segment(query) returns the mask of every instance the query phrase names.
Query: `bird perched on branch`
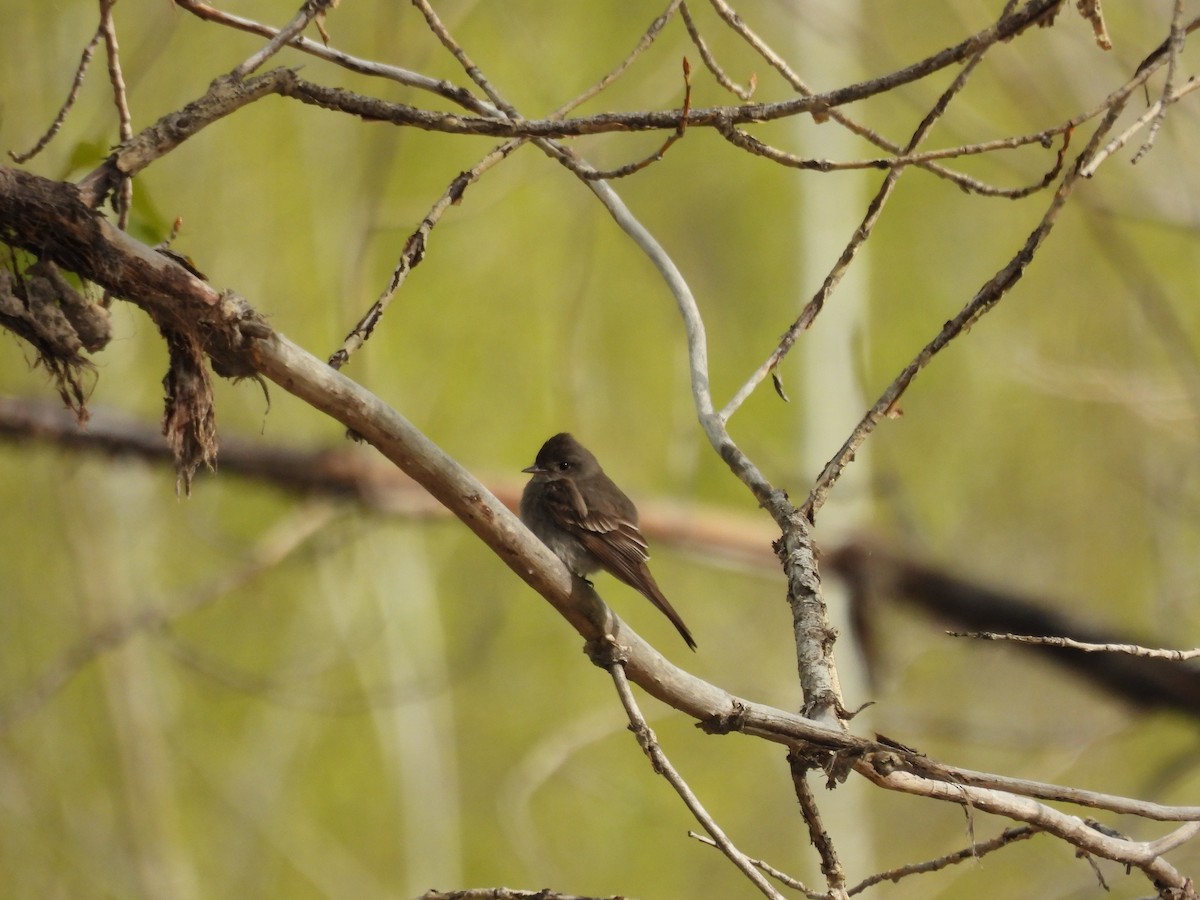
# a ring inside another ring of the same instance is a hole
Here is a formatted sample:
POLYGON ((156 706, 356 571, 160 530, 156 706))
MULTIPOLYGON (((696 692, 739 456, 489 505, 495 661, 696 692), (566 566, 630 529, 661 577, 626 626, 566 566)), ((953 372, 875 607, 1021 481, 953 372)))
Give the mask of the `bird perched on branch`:
POLYGON ((520 504, 520 518, 567 566, 572 573, 581 577, 602 569, 639 591, 667 616, 691 649, 696 650, 696 645, 688 628, 660 590, 647 565, 649 556, 647 543, 638 528, 638 514, 634 504, 605 473, 594 455, 569 434, 560 433, 547 440, 538 453, 534 464, 522 470, 533 475, 523 492, 520 504))

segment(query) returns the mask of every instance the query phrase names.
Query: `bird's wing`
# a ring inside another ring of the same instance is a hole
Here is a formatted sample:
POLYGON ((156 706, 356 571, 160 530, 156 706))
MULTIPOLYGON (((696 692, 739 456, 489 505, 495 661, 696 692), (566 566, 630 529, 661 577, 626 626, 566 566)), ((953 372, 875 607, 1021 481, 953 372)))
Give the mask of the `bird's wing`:
POLYGON ((667 616, 691 649, 696 650, 696 643, 684 622, 659 588, 646 562, 649 556, 646 542, 636 525, 627 518, 591 513, 586 518, 583 528, 577 533, 585 547, 601 564, 603 568, 628 585, 639 591, 667 616))
POLYGON ((696 649, 696 644, 688 628, 658 587, 646 563, 649 558, 648 546, 636 523, 636 511, 632 510, 628 516, 618 509, 600 510, 588 507, 575 484, 565 479, 555 483, 557 488, 546 492, 546 506, 558 526, 576 537, 602 568, 644 595, 669 618, 691 649, 696 649))
POLYGON ((603 567, 624 582, 642 590, 646 562, 649 558, 647 543, 635 524, 626 519, 591 511, 580 523, 577 534, 588 551, 599 560, 603 567))
POLYGON ((635 521, 615 510, 606 510, 589 507, 573 480, 562 479, 554 483, 554 489, 546 492, 546 507, 559 527, 577 537, 602 566, 627 583, 637 587, 641 570, 649 556, 647 543, 638 529, 635 521))

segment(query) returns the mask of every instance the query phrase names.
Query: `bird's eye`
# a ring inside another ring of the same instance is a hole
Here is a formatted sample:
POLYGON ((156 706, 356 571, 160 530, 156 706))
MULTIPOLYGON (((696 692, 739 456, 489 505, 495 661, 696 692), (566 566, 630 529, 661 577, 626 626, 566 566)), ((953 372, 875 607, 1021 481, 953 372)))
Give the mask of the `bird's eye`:
POLYGON ((572 468, 572 464, 568 461, 562 461, 558 463, 557 467, 560 471, 564 472, 568 471, 572 468))

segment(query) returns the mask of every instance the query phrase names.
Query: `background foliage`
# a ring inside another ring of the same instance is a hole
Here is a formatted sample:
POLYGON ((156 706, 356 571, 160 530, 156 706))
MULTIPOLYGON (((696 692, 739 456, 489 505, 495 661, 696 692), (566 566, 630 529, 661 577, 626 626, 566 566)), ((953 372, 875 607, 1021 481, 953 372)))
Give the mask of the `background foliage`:
MULTIPOLYGON (((8 896, 406 897, 431 887, 505 884, 641 896, 749 896, 750 889, 721 857, 684 836, 691 820, 637 752, 606 682, 580 659, 577 641, 536 597, 453 521, 380 514, 223 475, 205 476, 179 501, 168 469, 23 443, 0 444, 1 709, 24 711, 0 733, 0 865, 8 896), (170 620, 75 665, 63 654, 148 609, 170 620), (57 671, 64 683, 44 698, 36 688, 57 671)), ((1001 306, 923 374, 836 494, 816 539, 831 547, 853 530, 903 545, 960 573, 1012 587, 1158 644, 1196 645, 1197 399, 1196 109, 1185 100, 1139 165, 1112 160, 1069 206, 1044 253, 1001 306)), ((771 535, 694 424, 679 316, 655 272, 574 178, 529 146, 484 177, 434 231, 428 254, 348 373, 393 405, 470 469, 508 490, 551 432, 574 430, 648 513, 664 504, 771 535)), ((132 232, 155 244, 183 217, 176 243, 215 284, 238 290, 294 341, 327 356, 383 286, 405 239, 451 179, 495 143, 366 124, 273 97, 217 124, 146 171, 136 182, 132 232)), ((880 609, 883 660, 874 686, 854 676, 848 702, 877 701, 857 722, 965 766, 1185 804, 1197 796, 1194 723, 1113 702, 1016 649, 948 640, 939 625, 903 609, 880 609)), ((1019 245, 1046 205, 967 196, 946 181, 908 172, 847 292, 864 303, 855 323, 820 321, 781 370, 793 402, 761 389, 734 419, 734 435, 797 498, 869 401, 1019 245), (824 346, 849 363, 855 382, 825 381, 811 360, 824 346)), ((824 277, 881 174, 783 171, 697 129, 650 169, 615 185, 689 278, 709 325, 714 393, 722 402, 758 365, 824 277), (818 259, 810 237, 826 228, 833 251, 818 259), (822 205, 822 179, 850 209, 822 205)), ((688 668, 734 692, 790 709, 799 704, 789 620, 777 567, 721 564, 665 537, 655 540, 654 571, 701 643, 694 660, 640 598, 602 578, 596 586, 643 634, 688 668)), ((998 48, 931 139, 936 147, 1039 130, 1103 99, 1163 36, 1171 5, 1159 1, 1107 9, 1116 49, 1103 54, 1075 16, 998 48)), ((541 115, 583 90, 630 50, 657 11, 623 3, 443 2, 437 9, 484 70, 528 116, 541 115)), ((991 20, 999 4, 949 0, 921 5, 747 2, 741 14, 785 50, 812 41, 837 57, 839 81, 876 76, 952 43, 991 20)), ((683 717, 663 711, 653 723, 672 757, 743 850, 819 882, 779 752, 736 737, 702 738, 683 717)), ((25 150, 53 117, 96 20, 94 2, 0 0, 0 147, 25 150)), ((135 129, 188 101, 262 43, 200 22, 165 2, 125 0, 116 9, 135 129)), ((825 804, 845 861, 859 875, 966 846, 963 813, 848 785, 825 804)), ((889 896, 1077 897, 1097 891, 1092 873, 1059 845, 1034 841, 983 862, 883 889, 889 896)), ((337 48, 462 83, 461 73, 408 5, 363 0, 336 11, 328 23, 337 48)), ((155 329, 135 308, 115 304, 117 338, 99 356, 92 406, 158 421, 165 356, 155 329)), ((291 397, 246 383, 218 387, 221 435, 302 447, 342 446, 340 429, 291 397)), ((55 178, 79 178, 118 140, 105 80, 97 67, 61 136, 28 168, 55 178)), ((676 22, 627 76, 583 111, 678 107, 680 56, 697 54, 676 22)), ((852 111, 902 141, 952 72, 852 111)), ((1008 186, 1037 181, 1053 155, 1037 148, 966 161, 972 175, 1008 186)), ((0 381, 6 396, 53 396, 19 343, 0 342, 0 381)), ((764 101, 788 94, 707 15, 705 33, 734 78, 757 72, 764 101)), ((755 132, 818 157, 847 143, 806 118, 755 132)), ((650 153, 662 137, 600 136, 576 144, 599 167, 650 153)), ((285 52, 313 80, 367 89, 365 80, 285 52)), ((233 11, 277 25, 293 15, 295 3, 260 0, 233 11)), ((734 102, 700 73, 694 106, 734 102)), ((860 661, 845 633, 839 660, 848 681, 860 661)), ((1145 887, 1105 869, 1115 897, 1145 887)), ((820 89, 836 83, 817 68, 802 71, 820 89)), ((1183 849, 1176 865, 1196 869, 1196 849, 1183 849)), ((393 98, 430 102, 396 86, 393 98)))

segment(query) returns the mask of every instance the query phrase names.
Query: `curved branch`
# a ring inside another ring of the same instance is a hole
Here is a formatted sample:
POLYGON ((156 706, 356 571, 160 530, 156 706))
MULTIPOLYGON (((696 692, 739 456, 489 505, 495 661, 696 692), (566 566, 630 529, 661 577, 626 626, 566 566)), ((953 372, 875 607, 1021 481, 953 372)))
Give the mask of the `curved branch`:
POLYGON ((1190 881, 1162 858, 1162 854, 1200 833, 1200 822, 1186 822, 1164 838, 1151 842, 1138 842, 1110 836, 1091 826, 1078 817, 1063 813, 1035 800, 992 790, 932 780, 904 771, 881 772, 868 761, 855 765, 855 770, 879 787, 958 804, 1027 823, 1086 852, 1140 869, 1157 885, 1183 890, 1190 888, 1190 881))

